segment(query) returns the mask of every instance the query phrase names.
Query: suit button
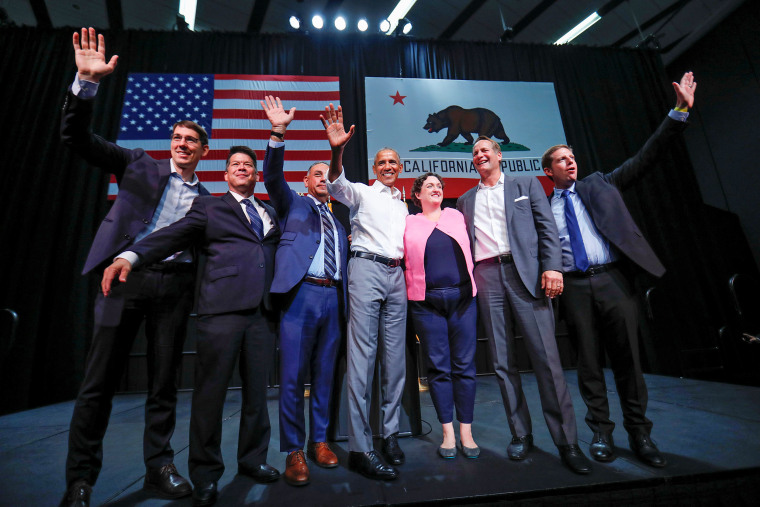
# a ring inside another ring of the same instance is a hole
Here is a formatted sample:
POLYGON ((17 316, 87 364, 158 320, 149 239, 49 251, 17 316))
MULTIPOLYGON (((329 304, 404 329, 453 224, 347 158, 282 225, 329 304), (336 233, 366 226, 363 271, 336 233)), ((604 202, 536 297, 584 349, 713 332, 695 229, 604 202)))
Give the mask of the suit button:
POLYGON ((126 234, 123 236, 125 240, 129 240, 131 239, 130 235, 126 234))
POLYGON ((316 240, 316 244, 319 244, 320 242, 320 240, 316 240))
POLYGON ((310 255, 309 258, 312 259, 313 259, 313 255, 310 255))
POLYGON ((143 219, 142 221, 144 224, 148 224, 151 222, 147 219, 143 219))
POLYGON ((264 264, 262 263, 260 264, 259 265, 260 268, 264 268, 264 264))

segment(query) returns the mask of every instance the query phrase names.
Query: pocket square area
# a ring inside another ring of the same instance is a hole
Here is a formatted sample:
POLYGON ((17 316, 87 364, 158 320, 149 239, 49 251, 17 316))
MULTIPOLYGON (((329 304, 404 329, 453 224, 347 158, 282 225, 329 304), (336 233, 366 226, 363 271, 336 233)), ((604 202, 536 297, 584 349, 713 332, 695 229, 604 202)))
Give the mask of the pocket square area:
POLYGON ((528 199, 528 196, 520 196, 513 201, 516 202, 528 199))

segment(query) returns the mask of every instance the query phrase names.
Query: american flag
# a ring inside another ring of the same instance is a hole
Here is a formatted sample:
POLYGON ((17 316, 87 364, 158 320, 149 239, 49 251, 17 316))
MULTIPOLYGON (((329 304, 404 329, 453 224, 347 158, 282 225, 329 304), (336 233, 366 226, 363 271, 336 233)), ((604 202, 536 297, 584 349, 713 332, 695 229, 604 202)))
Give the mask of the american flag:
MULTIPOLYGON (((171 127, 176 121, 190 119, 204 127, 209 135, 210 152, 199 164, 196 170, 199 179, 210 192, 219 195, 229 190, 223 177, 227 152, 231 145, 247 145, 255 150, 261 177, 262 164, 271 127, 259 102, 266 94, 280 97, 285 108, 297 107, 296 115, 287 132, 284 169, 286 179, 291 187, 298 192, 305 192, 303 177, 308 166, 315 161, 330 161, 330 150, 319 115, 324 112, 324 107, 331 102, 337 107, 340 99, 338 76, 311 76, 135 73, 129 75, 123 107, 117 144, 126 148, 142 148, 155 159, 170 159, 170 145, 171 127)), ((264 183, 260 182, 256 186, 256 197, 268 199, 264 183)), ((114 199, 119 191, 113 177, 109 186, 109 198, 114 199)))

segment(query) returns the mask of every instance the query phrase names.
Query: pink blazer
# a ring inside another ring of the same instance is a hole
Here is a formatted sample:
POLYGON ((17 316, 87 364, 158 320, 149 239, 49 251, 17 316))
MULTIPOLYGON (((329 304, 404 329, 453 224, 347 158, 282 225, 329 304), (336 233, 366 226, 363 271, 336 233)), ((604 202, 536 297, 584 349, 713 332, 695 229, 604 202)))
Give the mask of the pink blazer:
POLYGON ((473 296, 476 296, 476 288, 473 276, 473 263, 469 240, 464 218, 460 212, 452 208, 444 208, 437 223, 429 220, 422 214, 410 215, 406 217, 406 225, 404 234, 405 272, 408 300, 421 301, 425 299, 426 286, 424 264, 425 248, 429 237, 436 228, 453 238, 459 245, 464 255, 472 286, 473 296))

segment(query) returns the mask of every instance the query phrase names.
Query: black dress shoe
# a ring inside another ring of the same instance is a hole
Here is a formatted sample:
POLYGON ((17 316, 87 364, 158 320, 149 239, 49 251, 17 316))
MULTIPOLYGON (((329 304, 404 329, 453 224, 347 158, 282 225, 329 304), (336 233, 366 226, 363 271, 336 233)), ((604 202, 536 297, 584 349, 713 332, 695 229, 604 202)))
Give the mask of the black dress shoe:
POLYGON ((398 443, 397 434, 393 434, 383 440, 382 449, 382 454, 391 465, 402 465, 405 461, 405 456, 398 443))
POLYGON ((615 459, 614 452, 614 447, 612 435, 606 433, 594 432, 593 438, 589 448, 590 456, 595 460, 601 462, 609 462, 615 459))
POLYGON ((172 498, 179 498, 187 496, 192 493, 192 488, 189 482, 179 474, 174 464, 169 464, 157 469, 147 469, 144 482, 144 489, 153 490, 163 497, 172 498))
POLYGON ((532 433, 524 436, 518 437, 513 436, 511 441, 507 448, 507 453, 510 460, 521 460, 525 459, 528 453, 533 448, 533 438, 532 433))
POLYGON ((60 506, 63 507, 89 507, 90 497, 92 492, 92 488, 85 480, 81 480, 74 483, 68 490, 61 501, 60 506))
POLYGON ((215 480, 213 482, 198 484, 193 491, 193 507, 199 507, 213 505, 217 499, 217 484, 215 480))
POLYGON ((563 463, 572 471, 578 474, 587 474, 591 472, 592 468, 591 463, 582 453, 578 445, 576 444, 572 444, 570 445, 558 446, 559 452, 563 463))
POLYGON ((659 468, 664 467, 667 463, 666 459, 662 456, 654 443, 648 435, 644 434, 638 434, 634 435, 629 435, 629 443, 631 449, 642 462, 648 465, 659 468))
POLYGON ((280 476, 280 472, 268 464, 264 463, 253 468, 249 468, 240 466, 238 468, 239 473, 250 477, 259 482, 266 483, 276 481, 280 476))
POLYGON ((385 464, 375 450, 364 453, 349 451, 348 468, 365 476, 372 479, 387 480, 391 480, 396 479, 398 475, 398 471, 394 468, 385 464))

